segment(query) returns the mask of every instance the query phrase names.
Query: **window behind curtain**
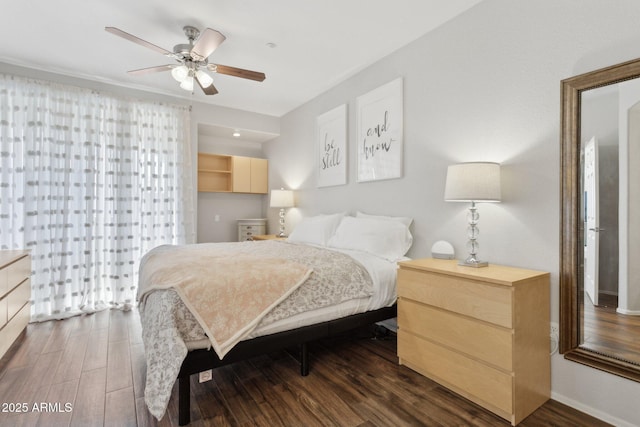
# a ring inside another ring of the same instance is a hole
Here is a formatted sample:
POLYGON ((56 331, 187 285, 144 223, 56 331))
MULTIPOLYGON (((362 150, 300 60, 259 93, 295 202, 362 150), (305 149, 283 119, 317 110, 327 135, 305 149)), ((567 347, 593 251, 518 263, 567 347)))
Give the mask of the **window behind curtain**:
POLYGON ((183 244, 194 240, 192 181, 188 107, 170 105, 119 98, 83 89, 0 74, 0 248, 5 249, 30 249, 32 256, 32 321, 60 318, 110 307, 129 308, 135 301, 139 261, 148 250, 161 244, 183 244))

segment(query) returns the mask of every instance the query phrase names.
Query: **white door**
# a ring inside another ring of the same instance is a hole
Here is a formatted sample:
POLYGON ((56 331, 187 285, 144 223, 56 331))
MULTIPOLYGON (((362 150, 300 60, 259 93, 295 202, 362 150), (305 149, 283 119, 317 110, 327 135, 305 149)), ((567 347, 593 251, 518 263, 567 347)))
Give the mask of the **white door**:
POLYGON ((586 229, 585 238, 585 252, 584 285, 585 291, 594 305, 598 305, 599 286, 598 281, 599 239, 599 207, 598 184, 598 145, 594 136, 587 143, 585 147, 584 162, 584 201, 586 229))

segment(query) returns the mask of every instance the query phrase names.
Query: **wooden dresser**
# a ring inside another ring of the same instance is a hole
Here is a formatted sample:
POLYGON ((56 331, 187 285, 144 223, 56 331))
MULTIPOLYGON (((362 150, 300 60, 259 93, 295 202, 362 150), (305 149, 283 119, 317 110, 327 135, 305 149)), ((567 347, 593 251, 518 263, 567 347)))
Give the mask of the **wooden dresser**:
POLYGON ((400 263, 398 274, 398 354, 400 363, 426 376, 516 425, 550 398, 549 273, 494 265, 482 268, 458 266, 456 260, 420 259, 400 263))
POLYGON ((31 258, 28 251, 14 251, 6 250, 0 252, 0 358, 4 355, 27 325, 30 319, 30 305, 29 301, 31 296, 30 280, 31 268, 31 258))

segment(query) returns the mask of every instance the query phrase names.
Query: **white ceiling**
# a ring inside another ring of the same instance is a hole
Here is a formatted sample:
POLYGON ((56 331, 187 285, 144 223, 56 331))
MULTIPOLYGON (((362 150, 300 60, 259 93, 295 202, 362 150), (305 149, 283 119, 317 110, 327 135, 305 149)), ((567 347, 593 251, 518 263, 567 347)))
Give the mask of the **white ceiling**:
POLYGON ((0 62, 23 66, 164 94, 189 98, 217 105, 276 116, 281 116, 478 3, 479 0, 142 0, 15 0, 3 3, 0 15, 0 62), (193 95, 181 89, 167 72, 135 76, 127 75, 128 70, 174 63, 161 54, 106 32, 103 27, 113 26, 168 50, 187 41, 182 28, 190 24, 202 30, 208 26, 221 32, 228 38, 210 57, 210 62, 264 72, 267 77, 263 83, 224 75, 213 75, 219 94, 205 97, 197 88, 193 95))

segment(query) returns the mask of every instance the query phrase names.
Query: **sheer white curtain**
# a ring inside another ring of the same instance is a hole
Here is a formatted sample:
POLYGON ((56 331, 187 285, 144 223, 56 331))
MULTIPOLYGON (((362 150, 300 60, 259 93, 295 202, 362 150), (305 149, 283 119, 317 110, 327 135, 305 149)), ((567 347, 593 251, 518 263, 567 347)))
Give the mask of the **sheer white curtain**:
POLYGON ((32 321, 66 317, 109 307, 129 308, 135 302, 139 261, 146 251, 158 245, 190 243, 194 238, 190 126, 188 107, 130 100, 74 87, 0 74, 0 248, 5 249, 30 249, 32 256, 32 321))

